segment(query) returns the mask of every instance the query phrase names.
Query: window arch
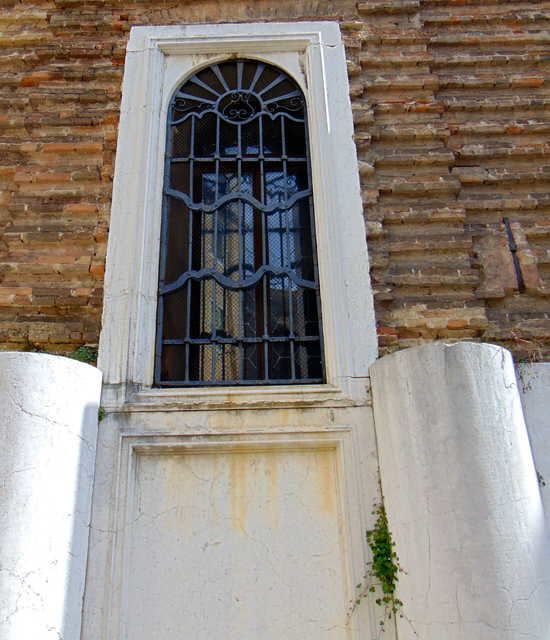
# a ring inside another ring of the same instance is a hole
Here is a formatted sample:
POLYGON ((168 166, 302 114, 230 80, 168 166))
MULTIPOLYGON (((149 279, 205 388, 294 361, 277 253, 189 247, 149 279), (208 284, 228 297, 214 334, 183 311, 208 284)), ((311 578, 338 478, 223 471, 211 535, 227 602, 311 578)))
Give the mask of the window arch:
POLYGON ((275 66, 255 60, 233 59, 206 67, 194 74, 176 91, 169 106, 165 168, 157 324, 155 383, 159 386, 319 383, 325 381, 306 106, 299 84, 275 66))

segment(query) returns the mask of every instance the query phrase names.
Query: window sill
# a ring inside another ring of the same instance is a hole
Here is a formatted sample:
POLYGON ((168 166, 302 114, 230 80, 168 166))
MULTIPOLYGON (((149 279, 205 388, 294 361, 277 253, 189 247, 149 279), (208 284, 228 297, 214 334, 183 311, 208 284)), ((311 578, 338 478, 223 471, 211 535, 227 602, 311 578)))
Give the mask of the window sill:
POLYGON ((150 412, 247 409, 255 409, 316 407, 350 407, 368 404, 370 395, 369 380, 363 378, 360 382, 363 389, 363 394, 349 394, 333 384, 279 386, 275 387, 253 386, 245 387, 164 388, 123 389, 115 385, 105 385, 102 404, 107 411, 128 413, 139 412, 150 412))

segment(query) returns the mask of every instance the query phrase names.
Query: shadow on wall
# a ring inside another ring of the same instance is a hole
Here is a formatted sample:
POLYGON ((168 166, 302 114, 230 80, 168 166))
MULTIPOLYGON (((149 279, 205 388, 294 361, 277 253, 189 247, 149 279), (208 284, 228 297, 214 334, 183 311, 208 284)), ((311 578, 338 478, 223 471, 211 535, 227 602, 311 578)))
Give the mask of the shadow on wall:
POLYGON ((518 384, 537 475, 545 511, 546 518, 550 528, 550 362, 542 363, 523 363, 517 366, 518 384))
POLYGON ((70 538, 70 547, 68 551, 67 578, 63 608, 63 615, 61 627, 61 636, 64 640, 80 637, 80 631, 87 563, 89 530, 91 519, 91 506, 96 450, 99 402, 87 404, 84 408, 82 415, 81 430, 82 436, 79 443, 78 450, 77 476, 74 491, 74 500, 72 512, 72 530, 70 538))

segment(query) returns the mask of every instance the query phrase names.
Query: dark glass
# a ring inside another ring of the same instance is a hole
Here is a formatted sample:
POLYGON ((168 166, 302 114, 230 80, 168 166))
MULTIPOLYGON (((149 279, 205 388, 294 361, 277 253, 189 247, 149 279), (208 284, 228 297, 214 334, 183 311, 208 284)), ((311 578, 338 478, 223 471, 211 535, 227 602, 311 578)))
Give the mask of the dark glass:
POLYGON ((297 84, 277 68, 256 61, 232 60, 205 68, 187 80, 174 95, 170 106, 167 142, 158 309, 155 384, 161 386, 316 383, 324 380, 319 292, 314 236, 312 194, 307 139, 307 122, 304 98, 297 84))

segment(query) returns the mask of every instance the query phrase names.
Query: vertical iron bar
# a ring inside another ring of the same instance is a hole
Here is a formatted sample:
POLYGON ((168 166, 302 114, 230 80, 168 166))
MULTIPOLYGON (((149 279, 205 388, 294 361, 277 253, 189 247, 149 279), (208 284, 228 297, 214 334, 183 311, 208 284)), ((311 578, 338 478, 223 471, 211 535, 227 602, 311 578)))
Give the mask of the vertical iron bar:
MULTIPOLYGON (((205 333, 207 328, 206 307, 206 292, 208 291, 207 280, 202 279, 198 281, 200 300, 200 318, 199 320, 200 334, 205 333)), ((205 211, 201 210, 199 219, 200 223, 200 264, 199 268, 203 268, 207 266, 206 255, 206 233, 208 228, 207 221, 207 216, 205 211)), ((204 379, 207 366, 206 353, 207 355, 207 346, 199 347, 200 358, 199 359, 200 379, 204 379)), ((200 180, 200 192, 201 202, 204 202, 204 186, 205 182, 204 177, 206 168, 203 166, 199 174, 200 180)))
MULTIPOLYGON (((212 323, 212 328, 211 337, 212 341, 211 376, 212 381, 216 381, 216 370, 218 345, 214 342, 217 336, 217 321, 216 317, 217 297, 217 286, 216 281, 212 279, 211 313, 212 323)), ((214 202, 217 202, 219 194, 219 146, 220 118, 216 114, 216 137, 214 181, 215 183, 215 193, 214 202)), ((212 233, 212 248, 213 268, 217 268, 217 246, 218 224, 218 207, 212 213, 213 219, 212 224, 213 228, 212 233)), ((223 367, 223 355, 222 357, 222 369, 223 367)))
MULTIPOLYGON (((228 237, 231 231, 230 218, 230 209, 226 204, 224 208, 223 245, 222 250, 222 261, 224 274, 227 268, 228 244, 228 237)), ((223 307, 222 311, 223 315, 224 329, 227 335, 228 321, 227 313, 228 315, 228 293, 226 288, 222 286, 223 298, 223 307)), ((225 351, 224 353, 224 377, 225 375, 225 351)))
POLYGON ((242 61, 238 61, 240 62, 237 62, 237 89, 240 90, 242 89, 243 71, 244 64, 242 61))
MULTIPOLYGON (((190 345, 189 341, 191 332, 191 302, 192 282, 190 279, 187 284, 186 335, 187 340, 185 344, 185 380, 190 381, 190 345)), ((195 116, 191 115, 191 121, 189 169, 189 188, 191 196, 191 200, 193 200, 194 170, 194 151, 195 145, 194 141, 195 131, 195 116)), ((195 215, 194 209, 188 209, 189 218, 188 225, 188 270, 192 271, 193 245, 193 226, 195 215)))
MULTIPOLYGON (((268 275, 264 274, 262 278, 263 314, 263 337, 261 346, 263 349, 264 381, 268 382, 269 376, 269 365, 268 360, 269 356, 268 337, 268 321, 267 317, 268 311, 268 302, 267 289, 268 275)), ((262 258, 263 266, 267 265, 269 260, 268 251, 269 233, 268 235, 267 222, 268 216, 265 211, 259 210, 260 219, 262 258)), ((266 205, 264 160, 263 137, 263 115, 259 119, 262 124, 260 127, 260 141, 261 145, 260 168, 260 201, 262 205, 266 205)), ((260 363, 259 350, 258 352, 258 364, 260 363)), ((260 377, 260 372, 258 366, 258 377, 260 377)))
MULTIPOLYGON (((259 123, 259 149, 260 153, 259 157, 260 163, 260 203, 265 205, 264 180, 264 174, 265 168, 264 157, 264 130, 263 126, 264 120, 264 116, 260 115, 258 119, 259 123)), ((262 255, 262 260, 264 265, 266 264, 265 257, 265 249, 266 241, 264 229, 264 225, 265 213, 260 209, 258 213, 261 237, 260 243, 262 255)), ((257 375, 260 376, 260 369, 259 365, 261 361, 260 354, 260 349, 264 350, 264 373, 265 369, 266 354, 264 345, 260 343, 256 348, 257 375)), ((265 297, 264 293, 266 276, 264 274, 261 284, 262 291, 261 292, 264 302, 262 312, 265 316, 265 297)), ((253 87, 263 72, 264 68, 262 64, 260 73, 254 75, 253 87)), ((256 291, 255 293, 255 313, 258 314, 259 310, 256 301, 256 291)), ((265 333, 265 320, 262 319, 264 327, 262 332, 265 333)), ((258 325, 258 318, 255 318, 255 325, 258 325)))
MULTIPOLYGON (((296 380, 295 367, 295 351, 294 332, 292 292, 294 284, 290 278, 288 278, 289 322, 289 335, 291 374, 291 380, 296 380)), ((286 205, 288 198, 288 175, 287 158, 285 116, 280 116, 281 124, 283 167, 284 200, 286 205)), ((283 266, 291 267, 291 262, 290 260, 291 250, 289 218, 294 208, 285 208, 285 217, 286 223, 285 227, 286 245, 287 256, 283 266)), ((284 294, 284 286, 285 279, 282 277, 283 289, 284 294)), ((282 219, 280 225, 282 230, 282 219)))
MULTIPOLYGON (((244 249, 243 232, 244 204, 242 200, 237 200, 236 204, 238 215, 238 265, 239 279, 243 280, 243 260, 242 258, 244 249)), ((239 193, 242 191, 242 152, 241 125, 237 124, 238 147, 237 166, 237 189, 239 193)), ((239 308, 238 331, 239 337, 244 337, 245 315, 245 294, 243 289, 238 289, 239 303, 239 308)), ((243 378, 245 349, 244 344, 241 340, 239 343, 239 364, 240 374, 239 379, 241 382, 243 378)))

